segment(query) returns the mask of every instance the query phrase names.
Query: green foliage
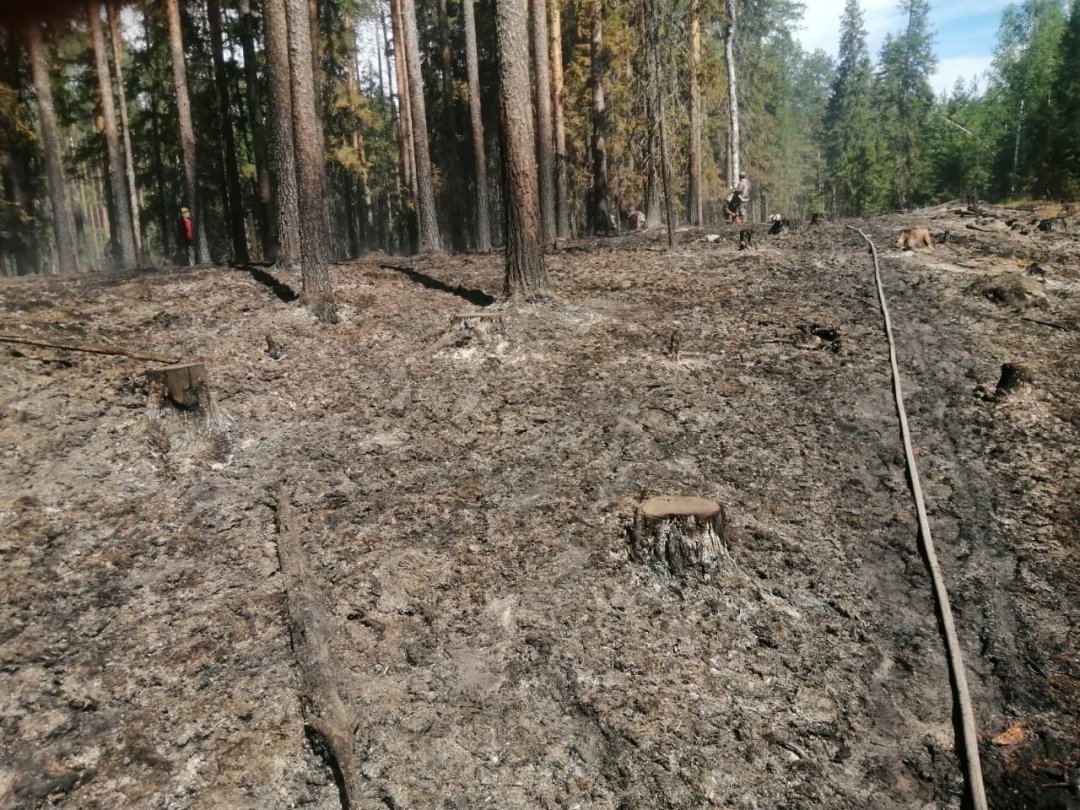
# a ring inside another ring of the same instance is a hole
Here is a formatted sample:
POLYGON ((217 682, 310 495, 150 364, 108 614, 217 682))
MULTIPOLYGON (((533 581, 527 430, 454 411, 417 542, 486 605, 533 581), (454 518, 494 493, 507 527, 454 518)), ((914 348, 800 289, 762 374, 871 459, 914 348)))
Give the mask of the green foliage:
POLYGON ((1048 180, 1052 191, 1060 197, 1071 199, 1080 198, 1080 130, 1076 127, 1080 118, 1080 0, 1073 0, 1067 25, 1060 41, 1057 70, 1053 79, 1051 94, 1053 117, 1051 136, 1052 151, 1046 162, 1054 172, 1048 180))

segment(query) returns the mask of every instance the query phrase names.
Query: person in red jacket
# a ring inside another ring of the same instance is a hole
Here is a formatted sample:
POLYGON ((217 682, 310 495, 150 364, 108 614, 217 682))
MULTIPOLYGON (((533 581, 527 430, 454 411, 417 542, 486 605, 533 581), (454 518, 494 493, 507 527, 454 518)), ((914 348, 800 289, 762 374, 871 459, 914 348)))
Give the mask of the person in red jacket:
POLYGON ((195 224, 190 211, 187 207, 180 208, 180 227, 179 231, 180 243, 184 251, 184 256, 189 267, 195 265, 195 224))

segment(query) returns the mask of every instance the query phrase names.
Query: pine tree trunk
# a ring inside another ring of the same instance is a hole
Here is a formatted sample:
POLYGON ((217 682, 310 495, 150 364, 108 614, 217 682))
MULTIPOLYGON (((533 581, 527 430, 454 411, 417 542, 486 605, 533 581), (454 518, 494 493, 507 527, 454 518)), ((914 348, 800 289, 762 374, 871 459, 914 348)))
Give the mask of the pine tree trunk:
POLYGON ((567 156, 565 117, 564 107, 565 101, 562 48, 561 14, 560 5, 562 0, 548 0, 547 4, 549 13, 548 26, 551 69, 554 139, 556 186, 557 236, 558 240, 568 240, 571 235, 569 201, 569 176, 567 156))
POLYGON ((186 206, 190 208, 195 223, 196 257, 199 263, 210 262, 204 217, 200 204, 197 176, 197 161, 196 142, 192 120, 179 7, 179 0, 165 0, 165 5, 169 31, 170 50, 179 121, 180 137, 183 159, 186 206))
POLYGON ((329 233, 325 195, 325 155, 316 101, 312 68, 312 47, 309 12, 306 0, 287 0, 286 4, 296 175, 300 216, 301 260, 303 291, 303 300, 321 322, 337 322, 337 311, 328 267, 329 233))
POLYGON ((240 36, 244 58, 246 101, 251 125, 258 191, 257 219, 259 227, 261 254, 265 259, 270 253, 274 240, 273 198, 265 124, 259 98, 259 80, 255 41, 256 24, 252 13, 250 0, 239 0, 239 9, 241 17, 240 36))
POLYGON ((51 205, 53 230, 56 241, 58 266, 59 272, 79 272, 79 259, 74 219, 67 192, 67 181, 64 168, 61 142, 57 125, 50 78, 41 28, 36 22, 27 27, 26 32, 33 82, 38 103, 42 141, 46 168, 46 184, 51 205))
POLYGON ((524 3, 519 0, 496 0, 497 47, 499 63, 500 109, 504 139, 504 159, 507 195, 506 208, 506 269, 504 291, 508 298, 534 293, 543 288, 545 281, 543 237, 537 181, 537 169, 528 65, 529 52, 524 3))
POLYGON ((441 142, 442 161, 444 174, 444 209, 449 215, 451 243, 455 250, 465 250, 465 206, 461 205, 463 183, 456 138, 457 122, 453 75, 453 51, 451 43, 447 0, 437 0, 441 65, 442 117, 444 124, 444 132, 441 142))
POLYGON ((234 261, 246 265, 249 261, 242 192, 236 155, 236 143, 232 120, 231 96, 224 58, 221 25, 221 14, 219 0, 206 0, 215 80, 220 105, 219 118, 224 148, 224 159, 228 193, 227 206, 229 217, 234 261))
POLYGON ((435 205, 424 92, 420 61, 419 40, 414 0, 400 0, 404 38, 406 67, 408 78, 411 113, 418 202, 418 234, 420 252, 437 253, 442 251, 435 205))
POLYGON ((589 211, 589 229, 591 233, 606 234, 610 232, 607 167, 606 136, 607 125, 604 87, 605 59, 603 48, 603 32, 604 0, 592 0, 590 51, 590 79, 592 94, 591 122, 592 126, 592 187, 589 211))
POLYGON ((733 186, 738 182, 740 174, 740 141, 737 74, 734 50, 734 42, 736 34, 736 8, 737 0, 725 0, 728 22, 724 30, 725 54, 728 78, 729 112, 729 130, 730 134, 729 149, 729 185, 733 186))
POLYGON ((466 47, 470 115, 474 158, 474 180, 476 196, 476 250, 481 253, 491 253, 491 234, 490 209, 485 148, 485 141, 480 94, 478 60, 475 23, 474 0, 462 0, 466 47))
POLYGON ((419 209, 418 194, 414 161, 413 130, 409 89, 408 70, 405 53, 406 49, 401 8, 401 0, 390 0, 394 59, 395 63, 397 98, 397 106, 399 121, 400 142, 405 185, 409 188, 414 212, 419 209))
POLYGON ((660 95, 659 78, 655 69, 653 36, 650 27, 653 23, 651 5, 648 0, 641 0, 640 8, 641 12, 640 25, 644 66, 645 102, 645 118, 647 130, 645 164, 645 226, 650 229, 659 227, 663 222, 663 205, 659 173, 660 159, 659 139, 658 134, 659 128, 660 95))
POLYGON ((134 166, 134 159, 131 140, 125 83, 123 69, 124 51, 119 8, 116 2, 110 2, 107 7, 107 12, 114 63, 116 68, 116 81, 118 96, 121 132, 125 162, 125 167, 131 215, 133 236, 137 261, 141 261, 143 252, 141 228, 141 219, 138 190, 134 166))
POLYGON ((297 186, 296 163, 293 133, 293 118, 287 20, 284 0, 264 0, 264 10, 267 62, 270 81, 271 137, 271 162, 274 184, 274 211, 277 242, 276 247, 267 258, 284 267, 295 266, 301 256, 299 197, 297 186))
POLYGON ((550 53, 549 45, 547 0, 530 0, 533 80, 536 117, 536 147, 539 177, 539 190, 544 242, 546 248, 556 248, 557 225, 556 212, 553 129, 552 120, 550 53))
POLYGON ((690 225, 703 226, 702 161, 702 106, 700 82, 701 62, 701 0, 690 0, 690 66, 689 89, 689 124, 690 128, 688 202, 690 225))
POLYGON ((87 20, 95 62, 106 143, 110 190, 111 220, 111 236, 115 251, 114 258, 122 268, 134 268, 137 263, 132 227, 130 205, 126 189, 123 157, 116 114, 108 56, 101 27, 101 3, 90 3, 87 7, 87 20))

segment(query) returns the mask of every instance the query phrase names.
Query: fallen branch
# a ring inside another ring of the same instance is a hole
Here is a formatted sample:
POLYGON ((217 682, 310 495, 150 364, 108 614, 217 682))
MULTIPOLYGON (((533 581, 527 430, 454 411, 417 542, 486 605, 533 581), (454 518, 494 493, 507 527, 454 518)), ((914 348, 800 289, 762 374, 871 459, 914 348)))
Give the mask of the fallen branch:
POLYGON ((322 743, 338 786, 343 808, 358 808, 361 795, 354 749, 354 735, 358 725, 350 708, 342 698, 338 686, 342 668, 336 659, 330 645, 330 621, 305 560, 305 554, 293 524, 291 493, 283 491, 276 493, 277 551, 287 602, 292 649, 301 674, 302 689, 301 703, 307 729, 322 743))
POLYGON ((1072 331, 1072 329, 1068 326, 1053 322, 1027 317, 1021 317, 1020 320, 1045 326, 1064 331, 1072 331))
POLYGON ((171 364, 176 364, 180 362, 180 358, 118 347, 97 344, 77 343, 11 335, 0 334, 0 342, 15 343, 42 347, 109 355, 123 356, 138 360, 171 364))

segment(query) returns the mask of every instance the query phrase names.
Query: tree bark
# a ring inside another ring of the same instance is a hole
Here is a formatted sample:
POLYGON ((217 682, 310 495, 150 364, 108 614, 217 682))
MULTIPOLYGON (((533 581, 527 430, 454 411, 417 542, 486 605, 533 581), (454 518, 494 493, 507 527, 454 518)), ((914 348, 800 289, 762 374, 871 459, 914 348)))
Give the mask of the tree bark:
POLYGON ((170 50, 178 113, 184 172, 184 187, 187 207, 191 209, 195 224, 196 248, 196 257, 199 264, 210 261, 204 218, 200 203, 197 176, 197 162, 196 141, 192 119, 180 18, 179 0, 165 0, 165 4, 169 33, 170 50))
POLYGON ((399 0, 401 8, 405 50, 405 57, 408 80, 418 204, 418 234, 420 252, 437 253, 442 251, 435 205, 423 83, 421 68, 416 13, 414 0, 399 0))
POLYGON ((234 261, 246 265, 249 260, 242 193, 236 156, 236 144, 232 121, 231 97, 224 59, 221 25, 221 14, 219 0, 207 0, 207 9, 215 82, 220 105, 219 118, 224 150, 224 161, 227 184, 227 208, 229 213, 231 237, 234 261))
POLYGON ((394 58, 396 78, 397 104, 400 132, 400 141, 405 184, 410 190, 414 212, 419 208, 414 161, 413 130, 409 90, 408 67, 405 53, 406 49, 401 8, 401 0, 390 0, 392 36, 394 44, 394 58))
POLYGON ((491 234, 490 209, 485 148, 485 140, 481 105, 474 5, 474 0, 462 0, 466 47, 470 115, 473 145, 474 165, 476 241, 476 250, 481 253, 491 253, 491 234))
POLYGON ((700 80, 701 64, 701 0, 690 0, 690 66, 689 89, 689 125, 690 126, 688 204, 690 225, 703 226, 702 161, 702 106, 700 80))
POLYGON ((134 268, 137 263, 132 227, 130 205, 127 193, 123 158, 118 128, 108 57, 101 28, 101 3, 90 3, 87 7, 87 20, 95 62, 106 144, 110 189, 111 219, 111 236, 116 254, 114 258, 122 268, 134 268))
POLYGON ((592 189, 590 203, 590 225, 589 230, 593 233, 606 234, 610 232, 606 141, 607 119, 604 88, 605 58, 603 47, 603 32, 604 0, 592 0, 590 51, 590 80, 592 92, 591 122, 592 126, 592 189))
POLYGON ((565 114, 564 110, 565 100, 562 48, 561 14, 560 5, 563 0, 548 0, 548 27, 551 70, 555 163, 557 224, 556 233, 558 240, 568 240, 571 234, 569 200, 569 175, 567 157, 565 114))
POLYGON ((74 217, 67 193, 67 181, 64 168, 61 142, 57 125, 47 61, 41 29, 39 23, 31 23, 26 30, 26 34, 33 81, 38 102, 42 140, 46 169, 46 183, 52 211, 52 221, 57 250, 58 268, 60 272, 77 272, 80 268, 74 217))
POLYGON ((119 113, 132 225, 133 237, 137 260, 141 260, 143 252, 141 228, 141 217, 130 130, 126 91, 123 68, 124 50, 119 8, 116 2, 110 2, 107 7, 107 12, 113 56, 116 70, 117 99, 119 103, 119 113))
POLYGON ((725 54, 728 78, 729 112, 729 130, 730 134, 729 147, 729 185, 733 186, 738 182, 741 170, 740 163, 740 142, 737 74, 734 50, 734 43, 736 32, 736 10, 737 0, 725 0, 728 20, 724 30, 725 54))
POLYGON ((256 168, 258 195, 257 213, 262 257, 266 257, 271 253, 274 237, 273 195, 265 123, 259 99, 259 80, 255 41, 256 26, 250 0, 239 0, 239 9, 241 17, 240 38, 244 58, 246 101, 251 124, 253 148, 256 168))
POLYGON ((539 177, 539 190, 544 243, 546 248, 555 248, 557 236, 553 128, 552 119, 550 43, 548 33, 548 17, 547 0, 529 0, 531 23, 533 82, 536 116, 536 147, 539 177))
POLYGON ((456 138, 457 122, 453 75, 453 58, 447 0, 438 0, 438 14, 441 66, 441 81, 444 130, 441 149, 444 177, 443 195, 445 202, 444 210, 449 214, 451 244, 455 250, 463 250, 465 246, 465 207, 461 204, 463 183, 456 138))
POLYGON ((287 18, 284 0, 265 0, 264 7, 268 71, 270 80, 271 122, 271 162, 274 184, 274 209, 277 243, 268 258, 285 267, 295 266, 301 256, 299 197, 297 186, 296 163, 293 133, 293 117, 287 18))
POLYGON ((497 47, 499 62, 500 110, 504 140, 504 158, 507 194, 506 215, 506 268, 504 291, 508 298, 532 294, 543 288, 545 281, 543 237, 537 182, 537 169, 528 65, 529 50, 524 4, 519 0, 496 0, 497 47))
POLYGON ((337 322, 337 312, 328 266, 328 244, 329 238, 325 196, 325 155, 316 103, 311 53, 312 46, 309 11, 306 0, 286 0, 293 125, 293 137, 300 218, 301 257, 303 301, 322 322, 337 322))

